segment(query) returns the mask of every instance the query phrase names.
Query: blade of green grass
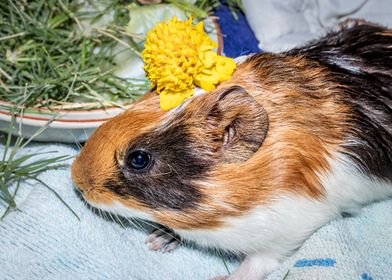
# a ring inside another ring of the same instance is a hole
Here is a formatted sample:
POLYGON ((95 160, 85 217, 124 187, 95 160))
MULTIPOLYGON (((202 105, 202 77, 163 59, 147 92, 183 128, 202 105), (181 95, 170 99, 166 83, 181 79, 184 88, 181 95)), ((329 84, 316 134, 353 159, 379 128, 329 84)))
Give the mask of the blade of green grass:
MULTIPOLYGON (((16 207, 16 204, 12 205, 11 202, 7 207, 3 214, 1 215, 0 220, 3 220, 8 214, 13 207, 16 207)), ((15 201, 15 197, 19 189, 21 179, 19 177, 18 180, 17 179, 15 190, 12 196, 14 201, 15 201)))
POLYGON ((0 199, 5 203, 6 207, 5 212, 0 216, 0 220, 4 218, 10 211, 17 208, 15 197, 21 185, 21 182, 30 179, 40 183, 54 193, 57 198, 79 219, 76 214, 66 202, 62 199, 58 193, 47 184, 37 177, 41 174, 46 171, 66 166, 63 161, 65 161, 73 157, 73 156, 64 155, 49 157, 55 153, 55 151, 40 152, 23 154, 18 157, 18 152, 23 150, 30 142, 47 128, 50 122, 36 131, 31 138, 24 140, 22 137, 22 127, 23 109, 20 110, 16 107, 11 108, 12 116, 10 124, 7 133, 3 155, 1 158, 0 167, 0 199), (12 140, 12 133, 15 127, 16 119, 16 114, 20 120, 18 130, 19 136, 12 140))
POLYGON ((72 1, 45 0, 25 1, 5 0, 0 3, 0 62, 1 76, 8 77, 0 81, 0 99, 15 103, 21 103, 25 106, 45 107, 58 106, 59 102, 67 103, 82 102, 91 103, 98 99, 92 92, 96 92, 104 102, 97 102, 95 107, 100 107, 116 99, 120 103, 135 99, 141 91, 146 92, 149 88, 148 83, 141 85, 131 79, 122 79, 114 74, 116 67, 115 61, 116 53, 115 48, 119 43, 126 46, 128 52, 139 53, 128 39, 134 35, 121 33, 121 28, 129 22, 129 15, 126 3, 121 0, 108 1, 92 5, 93 10, 85 11, 86 2, 78 0, 72 1), (98 21, 109 14, 113 14, 113 19, 102 28, 103 32, 98 32, 99 29, 83 30, 84 26, 89 26, 89 22, 98 21), (83 83, 88 83, 93 91, 84 86, 83 83), (103 12, 107 10, 114 13, 103 12), (26 97, 24 90, 28 91, 26 97))
POLYGON ((287 280, 288 276, 290 272, 290 270, 288 270, 284 276, 282 280, 287 280))
POLYGON ((40 179, 36 177, 32 176, 25 176, 30 179, 35 180, 44 186, 54 194, 72 213, 80 222, 80 219, 78 215, 74 211, 62 198, 56 191, 43 181, 40 179))

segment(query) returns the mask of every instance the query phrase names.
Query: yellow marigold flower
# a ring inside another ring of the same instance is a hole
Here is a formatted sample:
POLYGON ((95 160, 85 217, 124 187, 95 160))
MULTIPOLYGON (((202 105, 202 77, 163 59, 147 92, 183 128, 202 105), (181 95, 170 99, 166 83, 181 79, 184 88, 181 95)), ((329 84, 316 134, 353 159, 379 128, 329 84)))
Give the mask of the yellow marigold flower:
POLYGON ((186 21, 181 21, 174 17, 171 21, 163 22, 158 24, 148 32, 144 50, 142 56, 145 63, 144 70, 146 71, 147 77, 160 95, 160 105, 162 109, 168 110, 179 105, 187 98, 192 97, 194 90, 194 84, 207 91, 214 89, 219 83, 230 78, 236 67, 234 60, 217 54, 212 50, 218 46, 204 31, 202 21, 195 26, 192 25, 192 18, 186 21))

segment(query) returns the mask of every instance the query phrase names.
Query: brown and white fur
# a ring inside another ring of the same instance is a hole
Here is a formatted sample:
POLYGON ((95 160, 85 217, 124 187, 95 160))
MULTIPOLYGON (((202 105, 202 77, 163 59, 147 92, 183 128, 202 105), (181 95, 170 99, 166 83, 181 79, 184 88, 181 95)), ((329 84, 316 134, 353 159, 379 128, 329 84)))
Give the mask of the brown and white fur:
POLYGON ((249 56, 239 63, 232 79, 220 84, 216 90, 196 95, 177 108, 166 112, 159 109, 159 96, 154 92, 149 93, 125 112, 99 127, 93 134, 72 166, 72 178, 85 199, 96 207, 128 217, 136 217, 153 221, 172 229, 182 238, 193 241, 203 246, 214 247, 245 254, 246 258, 239 268, 228 279, 261 279, 277 267, 286 257, 291 255, 311 234, 343 212, 352 212, 370 202, 387 198, 392 192, 392 31, 370 23, 356 21, 341 25, 339 29, 304 47, 280 54, 263 53, 249 56), (145 151, 149 156, 149 166, 142 170, 133 170, 129 157, 135 149, 145 151))

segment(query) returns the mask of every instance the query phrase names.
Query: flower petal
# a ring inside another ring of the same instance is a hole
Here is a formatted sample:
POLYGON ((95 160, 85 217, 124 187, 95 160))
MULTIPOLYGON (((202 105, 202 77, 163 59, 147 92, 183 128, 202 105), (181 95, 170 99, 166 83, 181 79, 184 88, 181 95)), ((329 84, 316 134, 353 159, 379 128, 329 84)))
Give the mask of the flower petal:
POLYGON ((230 79, 233 73, 236 68, 236 64, 234 60, 230 58, 221 56, 217 56, 217 60, 216 67, 218 74, 219 72, 220 78, 220 82, 230 79))
POLYGON ((171 21, 163 22, 158 24, 148 32, 145 47, 142 53, 142 57, 145 63, 144 69, 147 77, 160 95, 160 103, 162 109, 167 110, 179 105, 193 94, 194 83, 195 84, 207 91, 215 88, 217 84, 230 78, 236 66, 234 61, 230 58, 223 57, 216 54, 213 50, 217 45, 214 41, 210 39, 204 30, 202 21, 195 26, 192 25, 192 18, 186 21, 178 20, 175 16, 171 21))
POLYGON ((163 91, 159 94, 160 96, 160 107, 164 110, 169 110, 183 103, 185 99, 186 99, 193 95, 193 87, 191 90, 187 90, 182 92, 174 92, 176 93, 171 92, 163 91))

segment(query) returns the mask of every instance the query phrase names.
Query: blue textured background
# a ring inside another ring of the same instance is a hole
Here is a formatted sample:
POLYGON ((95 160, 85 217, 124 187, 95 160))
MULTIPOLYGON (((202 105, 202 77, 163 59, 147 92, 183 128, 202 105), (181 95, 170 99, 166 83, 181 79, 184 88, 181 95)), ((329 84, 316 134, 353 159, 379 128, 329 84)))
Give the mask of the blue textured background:
POLYGON ((214 12, 214 16, 218 17, 218 22, 222 31, 224 47, 223 50, 225 55, 233 58, 251 53, 260 52, 260 50, 258 47, 258 42, 245 17, 242 13, 237 13, 238 19, 236 20, 233 16, 231 10, 226 6, 222 5, 214 12))

